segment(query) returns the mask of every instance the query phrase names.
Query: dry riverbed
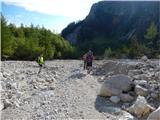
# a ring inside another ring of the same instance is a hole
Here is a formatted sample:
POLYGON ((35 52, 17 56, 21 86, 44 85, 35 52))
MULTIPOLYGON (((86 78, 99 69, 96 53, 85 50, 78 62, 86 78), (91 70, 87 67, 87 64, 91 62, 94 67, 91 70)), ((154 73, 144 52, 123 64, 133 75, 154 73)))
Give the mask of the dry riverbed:
MULTIPOLYGON (((83 70, 83 61, 75 60, 55 60, 51 61, 46 61, 45 65, 40 74, 37 74, 39 69, 37 62, 21 61, 6 61, 1 62, 1 71, 0 75, 1 79, 1 88, 0 86, 1 94, 1 103, 0 107, 1 111, 1 116, 2 120, 10 119, 17 120, 23 119, 26 120, 37 120, 66 119, 96 119, 119 120, 126 120, 137 119, 129 113, 121 109, 123 103, 116 104, 112 102, 106 97, 98 96, 101 87, 103 83, 102 81, 107 77, 108 73, 105 72, 104 65, 107 61, 95 61, 93 68, 93 73, 89 74, 83 70), (103 69, 99 68, 103 66, 103 69)), ((138 61, 125 60, 125 62, 133 64, 138 61)), ((154 63, 159 64, 159 60, 155 60, 154 63)), ((115 61, 121 61, 120 59, 115 61)))

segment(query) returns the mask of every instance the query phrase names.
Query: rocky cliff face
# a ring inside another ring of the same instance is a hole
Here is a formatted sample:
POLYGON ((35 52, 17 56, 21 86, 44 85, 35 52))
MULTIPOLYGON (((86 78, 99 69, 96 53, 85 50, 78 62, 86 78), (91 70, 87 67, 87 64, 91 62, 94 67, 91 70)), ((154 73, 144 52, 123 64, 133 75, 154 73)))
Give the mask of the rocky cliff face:
POLYGON ((62 32, 62 36, 68 40, 75 43, 90 41, 92 41, 97 37, 101 36, 105 36, 105 38, 113 38, 113 40, 124 41, 128 40, 128 39, 134 35, 135 35, 141 40, 143 40, 147 29, 152 22, 153 22, 157 25, 158 29, 160 24, 159 18, 160 14, 160 2, 158 1, 100 1, 102 2, 95 3, 91 8, 90 12, 83 21, 79 22, 78 23, 73 25, 72 30, 70 25, 63 30, 62 32), (67 31, 69 28, 70 30, 69 32, 67 31))

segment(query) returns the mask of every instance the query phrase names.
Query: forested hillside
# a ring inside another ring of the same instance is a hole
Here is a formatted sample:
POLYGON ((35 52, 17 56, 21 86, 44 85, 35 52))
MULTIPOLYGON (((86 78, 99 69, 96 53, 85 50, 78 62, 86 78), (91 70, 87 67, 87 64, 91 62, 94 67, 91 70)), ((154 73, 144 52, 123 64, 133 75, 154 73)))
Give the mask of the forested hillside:
POLYGON ((1 14, 1 53, 2 59, 7 59, 26 60, 34 60, 41 54, 43 54, 45 58, 46 59, 61 58, 65 59, 66 58, 75 58, 76 56, 76 48, 74 47, 67 41, 62 37, 59 35, 54 33, 49 30, 48 30, 43 27, 36 26, 36 27, 31 24, 30 27, 24 26, 22 23, 20 27, 17 27, 13 24, 8 24, 6 19, 1 14))

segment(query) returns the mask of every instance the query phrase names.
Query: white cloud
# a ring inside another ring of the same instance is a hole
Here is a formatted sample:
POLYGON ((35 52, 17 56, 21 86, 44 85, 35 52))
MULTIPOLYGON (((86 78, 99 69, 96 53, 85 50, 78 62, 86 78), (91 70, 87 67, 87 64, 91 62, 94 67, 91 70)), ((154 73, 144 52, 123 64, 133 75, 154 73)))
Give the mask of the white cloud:
POLYGON ((31 11, 35 11, 41 13, 52 15, 58 15, 68 17, 72 17, 78 19, 82 19, 89 13, 90 7, 91 7, 93 3, 100 1, 102 0, 2 0, 4 3, 19 6, 25 8, 27 10, 31 11))

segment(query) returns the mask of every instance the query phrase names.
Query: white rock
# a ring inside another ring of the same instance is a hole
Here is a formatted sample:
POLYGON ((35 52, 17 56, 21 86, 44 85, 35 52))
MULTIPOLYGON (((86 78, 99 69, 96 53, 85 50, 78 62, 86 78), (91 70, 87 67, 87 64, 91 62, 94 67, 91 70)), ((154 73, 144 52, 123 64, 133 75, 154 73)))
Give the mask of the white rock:
POLYGON ((116 104, 120 102, 120 98, 117 96, 111 96, 110 99, 111 102, 116 103, 116 104))
POLYGON ((15 89, 19 88, 18 87, 18 85, 15 81, 15 83, 12 83, 12 87, 15 89))
POLYGON ((152 112, 147 119, 148 120, 160 120, 160 105, 159 108, 152 112))
POLYGON ((27 85, 27 81, 19 81, 17 84, 18 89, 25 89, 25 88, 27 85))
POLYGON ((141 74, 133 76, 134 79, 139 80, 150 80, 149 76, 147 75, 149 74, 141 74))
POLYGON ((121 111, 121 109, 116 107, 102 106, 103 107, 99 108, 100 111, 105 112, 112 114, 119 114, 121 111))
POLYGON ((4 82, 0 81, 0 91, 2 91, 3 90, 4 82))
POLYGON ((39 78, 38 77, 37 82, 45 83, 47 81, 43 78, 39 78))
POLYGON ((7 72, 3 72, 3 77, 6 78, 10 76, 11 75, 7 72))
POLYGON ((4 109, 5 109, 12 106, 12 103, 7 99, 5 99, 3 103, 4 105, 4 109))
POLYGON ((139 70, 135 69, 137 70, 129 70, 128 74, 132 76, 142 74, 142 72, 143 71, 139 70))
POLYGON ((148 95, 148 90, 147 89, 142 87, 138 85, 136 85, 135 90, 135 92, 137 95, 146 96, 148 95))
POLYGON ((3 76, 2 72, 0 72, 0 78, 4 77, 3 76))
POLYGON ((133 116, 129 113, 125 111, 122 110, 121 113, 122 115, 117 119, 120 120, 137 120, 133 117, 135 116, 133 116))
POLYGON ((4 104, 1 100, 0 103, 0 111, 4 109, 4 104))
POLYGON ((105 76, 103 76, 98 79, 99 82, 103 82, 105 80, 105 76))
POLYGON ((155 73, 155 78, 156 76, 157 81, 160 81, 160 71, 159 71, 155 73))
POLYGON ((142 56, 141 59, 142 61, 146 62, 148 60, 147 56, 142 56))
POLYGON ((159 98, 158 97, 158 94, 157 94, 153 92, 152 94, 151 92, 151 97, 155 99, 159 98))
POLYGON ((44 90, 48 90, 49 89, 48 86, 41 84, 37 87, 43 91, 44 90))
POLYGON ((135 102, 131 107, 127 108, 127 111, 131 113, 131 114, 135 114, 138 118, 140 118, 144 116, 149 115, 149 113, 153 111, 155 109, 149 105, 146 100, 143 96, 138 96, 136 101, 135 102))
POLYGON ((20 101, 16 100, 15 102, 14 100, 14 103, 16 107, 20 107, 20 101))
MULTIPOLYGON (((135 120, 134 116, 133 116, 129 113, 119 108, 115 107, 111 107, 105 106, 107 107, 104 106, 100 108, 101 111, 107 113, 114 115, 114 114, 118 117, 114 120, 135 120)), ((110 119, 105 119, 108 120, 110 119)))
POLYGON ((135 80, 134 83, 136 85, 147 86, 147 81, 145 80, 135 80))

